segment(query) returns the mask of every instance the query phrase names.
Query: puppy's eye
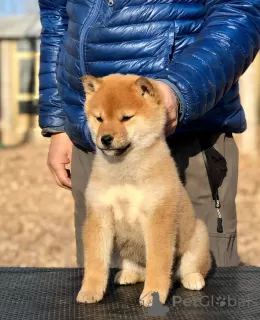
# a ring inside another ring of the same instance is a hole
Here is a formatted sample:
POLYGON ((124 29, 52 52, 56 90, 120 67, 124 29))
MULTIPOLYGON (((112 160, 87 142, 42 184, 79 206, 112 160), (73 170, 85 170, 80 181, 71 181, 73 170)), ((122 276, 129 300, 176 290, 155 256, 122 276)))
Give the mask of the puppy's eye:
POLYGON ((96 117, 97 121, 102 122, 103 122, 103 121, 102 117, 96 117))
POLYGON ((131 116, 123 116, 121 120, 123 122, 129 121, 132 117, 133 119, 133 115, 131 116))

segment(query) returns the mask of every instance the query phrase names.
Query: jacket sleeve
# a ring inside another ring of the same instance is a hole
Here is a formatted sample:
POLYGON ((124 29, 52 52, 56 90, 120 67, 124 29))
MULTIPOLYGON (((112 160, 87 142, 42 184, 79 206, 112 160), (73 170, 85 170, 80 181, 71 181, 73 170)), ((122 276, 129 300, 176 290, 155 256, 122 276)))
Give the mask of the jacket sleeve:
POLYGON ((42 135, 47 136, 54 132, 64 132, 64 121, 65 117, 61 100, 58 94, 56 76, 56 64, 61 40, 68 26, 68 17, 66 13, 66 6, 67 0, 39 0, 40 14, 42 27, 41 36, 40 59, 40 68, 39 77, 40 87, 39 89, 40 93, 39 98, 39 124, 42 129, 42 135))
POLYGON ((224 95, 239 78, 251 63, 259 50, 260 44, 260 0, 207 0, 207 6, 208 10, 206 19, 202 29, 194 42, 174 58, 166 69, 155 77, 171 85, 179 99, 181 107, 180 125, 185 124, 200 117, 213 108, 224 95))

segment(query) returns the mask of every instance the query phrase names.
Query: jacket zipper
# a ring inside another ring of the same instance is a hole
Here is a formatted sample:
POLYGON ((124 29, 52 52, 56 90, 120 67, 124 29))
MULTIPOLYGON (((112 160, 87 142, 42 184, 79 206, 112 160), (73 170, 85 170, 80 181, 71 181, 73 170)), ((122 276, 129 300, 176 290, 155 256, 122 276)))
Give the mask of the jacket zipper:
MULTIPOLYGON (((83 74, 83 75, 87 73, 84 60, 84 40, 85 40, 90 29, 89 27, 95 22, 98 15, 99 14, 102 3, 103 0, 95 0, 98 2, 93 9, 93 11, 91 15, 87 20, 83 27, 82 33, 80 37, 80 57, 81 57, 80 61, 80 65, 81 71, 83 74)), ((108 4, 108 6, 112 7, 114 4, 114 0, 106 0, 108 4)))

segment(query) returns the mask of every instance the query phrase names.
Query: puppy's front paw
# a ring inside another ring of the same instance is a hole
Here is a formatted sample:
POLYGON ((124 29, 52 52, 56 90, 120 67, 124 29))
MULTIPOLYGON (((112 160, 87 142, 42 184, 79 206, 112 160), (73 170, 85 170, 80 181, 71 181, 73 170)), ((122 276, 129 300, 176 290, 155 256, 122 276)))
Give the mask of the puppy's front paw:
POLYGON ((102 300, 105 292, 101 291, 86 289, 81 289, 79 293, 78 294, 77 298, 77 302, 82 303, 96 303, 102 300))
POLYGON ((141 306, 148 307, 152 305, 153 303, 153 298, 152 293, 154 292, 145 292, 143 291, 139 299, 139 303, 141 306))
POLYGON ((181 280, 182 283, 185 288, 191 290, 201 290, 205 285, 205 281, 203 276, 199 273, 189 273, 191 274, 186 274, 181 280))
POLYGON ((149 291, 144 289, 139 299, 139 302, 141 306, 148 307, 152 306, 155 302, 155 304, 158 302, 164 305, 167 297, 167 292, 165 292, 158 290, 159 291, 153 290, 149 291))

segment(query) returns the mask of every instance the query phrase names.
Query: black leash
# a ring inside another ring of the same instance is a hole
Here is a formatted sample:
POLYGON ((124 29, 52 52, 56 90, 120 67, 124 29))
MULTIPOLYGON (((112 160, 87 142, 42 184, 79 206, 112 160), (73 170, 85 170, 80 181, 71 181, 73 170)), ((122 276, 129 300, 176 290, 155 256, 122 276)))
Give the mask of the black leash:
POLYGON ((200 139, 202 153, 206 169, 213 200, 215 202, 215 206, 217 213, 218 218, 217 219, 217 233, 223 233, 223 222, 221 213, 220 209, 222 204, 220 203, 218 190, 227 174, 227 163, 225 158, 212 146, 206 149, 204 144, 203 139, 200 139))

